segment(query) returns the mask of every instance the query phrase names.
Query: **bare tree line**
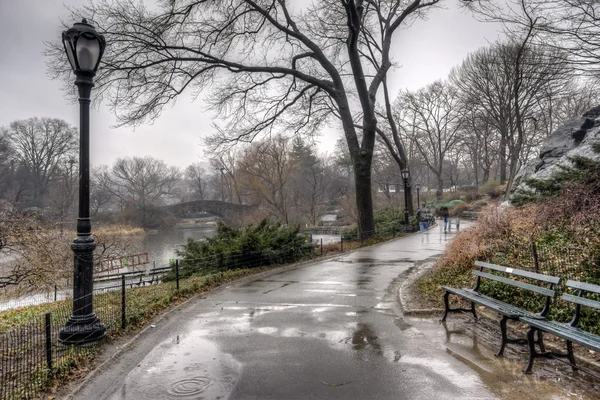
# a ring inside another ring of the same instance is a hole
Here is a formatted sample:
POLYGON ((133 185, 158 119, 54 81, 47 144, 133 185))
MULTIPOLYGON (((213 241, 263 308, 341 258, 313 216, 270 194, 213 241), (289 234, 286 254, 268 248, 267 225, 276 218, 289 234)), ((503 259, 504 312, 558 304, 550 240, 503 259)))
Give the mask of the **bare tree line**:
MULTIPOLYGON (((592 83, 574 78, 577 74, 594 72, 597 67, 597 4, 591 0, 513 0, 507 2, 464 0, 479 18, 502 22, 507 39, 473 53, 447 78, 418 91, 401 93, 395 101, 391 98, 386 78, 395 65, 389 52, 396 32, 444 2, 440 0, 338 0, 314 1, 301 5, 285 0, 192 0, 165 2, 151 9, 127 0, 108 1, 98 0, 72 12, 74 17, 91 17, 109 42, 97 83, 99 97, 107 99, 123 124, 137 124, 156 118, 164 107, 186 91, 198 95, 208 87, 207 102, 218 114, 217 134, 206 141, 213 151, 227 149, 238 143, 301 135, 310 139, 325 124, 334 122, 340 125, 351 164, 358 228, 362 238, 373 234, 373 192, 409 166, 415 178, 427 178, 439 197, 446 186, 479 184, 493 178, 507 184, 507 193, 520 166, 533 155, 540 142, 559 122, 596 102, 592 83), (382 154, 375 145, 378 140, 395 165, 385 179, 372 173, 385 170, 374 157, 382 154)), ((235 177, 230 160, 219 163, 219 179, 232 181, 221 193, 242 202, 244 191, 235 177)), ((60 43, 49 43, 50 71, 55 76, 65 76, 66 67, 60 43)), ((282 216, 286 208, 281 199, 274 206, 282 216)))

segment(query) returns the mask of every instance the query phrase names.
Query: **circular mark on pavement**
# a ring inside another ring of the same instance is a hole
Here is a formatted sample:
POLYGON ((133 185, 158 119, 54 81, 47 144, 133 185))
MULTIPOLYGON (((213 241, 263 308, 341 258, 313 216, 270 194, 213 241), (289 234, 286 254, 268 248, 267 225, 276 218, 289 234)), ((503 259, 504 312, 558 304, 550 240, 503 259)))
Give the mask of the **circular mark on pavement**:
POLYGON ((211 378, 199 376, 194 378, 184 379, 173 383, 167 390, 169 394, 175 396, 179 397, 183 397, 196 396, 202 393, 211 383, 211 378))

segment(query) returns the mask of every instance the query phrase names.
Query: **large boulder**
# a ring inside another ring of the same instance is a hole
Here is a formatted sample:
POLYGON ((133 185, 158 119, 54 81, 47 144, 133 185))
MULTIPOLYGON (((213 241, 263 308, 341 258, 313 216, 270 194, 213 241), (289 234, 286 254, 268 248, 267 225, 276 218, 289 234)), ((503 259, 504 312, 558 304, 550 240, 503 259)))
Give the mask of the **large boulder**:
POLYGON ((524 167, 521 169, 515 178, 512 190, 513 195, 517 190, 527 190, 531 189, 524 181, 531 178, 538 179, 547 179, 557 170, 559 165, 570 165, 569 157, 580 155, 590 158, 597 159, 598 155, 593 151, 592 144, 600 142, 600 105, 586 112, 581 116, 572 118, 555 130, 545 141, 540 150, 539 157, 532 160, 524 167))

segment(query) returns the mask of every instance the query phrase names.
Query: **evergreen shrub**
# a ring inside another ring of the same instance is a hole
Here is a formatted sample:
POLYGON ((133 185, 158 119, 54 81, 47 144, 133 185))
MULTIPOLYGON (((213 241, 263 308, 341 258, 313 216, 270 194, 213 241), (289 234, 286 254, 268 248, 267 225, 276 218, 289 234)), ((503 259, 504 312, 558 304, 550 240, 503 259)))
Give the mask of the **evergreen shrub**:
POLYGON ((189 239, 182 249, 177 252, 180 262, 180 277, 186 277, 196 275, 203 275, 211 272, 244 268, 253 268, 288 263, 312 256, 315 246, 309 242, 308 237, 300 232, 299 226, 286 227, 279 223, 270 223, 266 219, 255 225, 251 224, 241 229, 232 228, 221 222, 218 223, 216 235, 202 240, 189 239))

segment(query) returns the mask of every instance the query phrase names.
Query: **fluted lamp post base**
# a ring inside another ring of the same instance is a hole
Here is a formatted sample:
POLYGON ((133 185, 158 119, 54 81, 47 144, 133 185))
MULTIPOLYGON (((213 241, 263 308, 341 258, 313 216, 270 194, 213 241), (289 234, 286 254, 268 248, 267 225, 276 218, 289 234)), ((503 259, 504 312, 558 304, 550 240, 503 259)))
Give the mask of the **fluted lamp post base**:
POLYGON ((99 320, 95 313, 84 316, 78 316, 72 315, 63 327, 61 327, 59 334, 59 343, 67 345, 80 345, 101 340, 105 337, 106 331, 105 325, 99 320))

